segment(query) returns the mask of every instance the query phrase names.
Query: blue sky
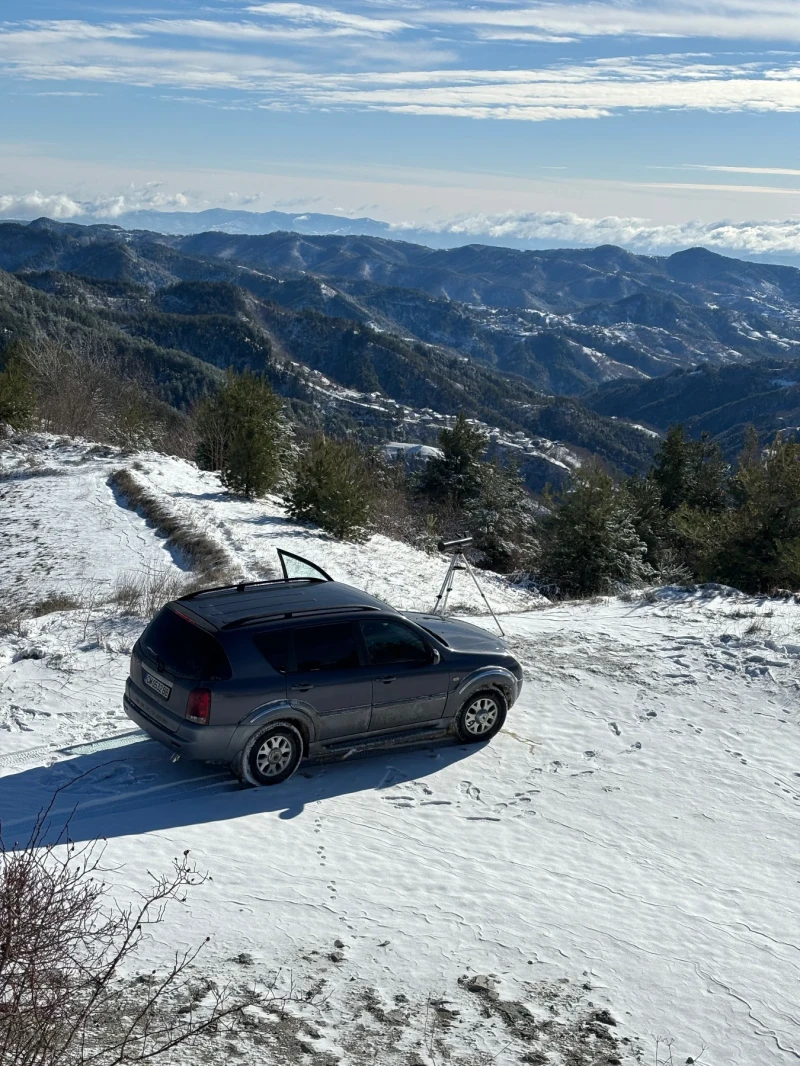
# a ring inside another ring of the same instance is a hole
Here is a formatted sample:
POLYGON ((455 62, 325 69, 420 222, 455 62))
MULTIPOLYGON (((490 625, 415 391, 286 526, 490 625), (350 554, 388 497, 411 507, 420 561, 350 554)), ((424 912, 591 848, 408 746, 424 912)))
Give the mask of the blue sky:
POLYGON ((335 212, 426 226, 460 226, 466 235, 550 233, 591 243, 606 237, 635 247, 721 235, 746 250, 800 252, 800 0, 607 0, 555 2, 412 0, 303 2, 135 0, 125 4, 66 0, 4 0, 0 25, 0 215, 15 217, 95 215, 107 219, 141 206, 189 210, 215 206, 335 212))

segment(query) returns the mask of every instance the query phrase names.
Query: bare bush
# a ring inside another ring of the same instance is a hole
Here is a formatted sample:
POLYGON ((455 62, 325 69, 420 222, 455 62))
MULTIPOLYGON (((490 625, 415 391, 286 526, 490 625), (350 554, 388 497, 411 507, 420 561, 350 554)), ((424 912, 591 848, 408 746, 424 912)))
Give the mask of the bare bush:
POLYGON ((11 601, 0 603, 0 636, 23 636, 25 632, 24 622, 27 616, 24 606, 19 603, 11 601))
POLYGON ((144 570, 123 572, 117 579, 112 598, 126 613, 150 619, 168 602, 177 598, 185 592, 186 581, 172 570, 149 568, 144 570))
POLYGON ((199 998, 189 971, 202 947, 176 954, 163 972, 154 972, 137 981, 127 977, 144 937, 161 923, 169 905, 185 900, 187 891, 205 881, 184 852, 167 874, 153 876, 150 887, 133 906, 121 907, 113 899, 102 863, 103 850, 96 842, 82 846, 44 843, 45 818, 40 819, 27 845, 10 851, 0 846, 0 1062, 7 1066, 103 1066, 150 1061, 169 1050, 236 1022, 245 1006, 259 1001, 255 992, 237 996, 208 982, 199 998))

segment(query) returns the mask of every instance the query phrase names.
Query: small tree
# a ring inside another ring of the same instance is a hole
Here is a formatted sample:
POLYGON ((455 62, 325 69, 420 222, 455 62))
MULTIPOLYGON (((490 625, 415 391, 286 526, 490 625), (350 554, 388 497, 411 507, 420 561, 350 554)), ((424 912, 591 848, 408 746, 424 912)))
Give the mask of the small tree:
POLYGON ((644 561, 646 546, 635 530, 633 511, 625 495, 617 491, 611 478, 597 466, 590 466, 575 478, 573 485, 552 502, 553 511, 549 519, 543 524, 539 573, 547 583, 558 586, 561 595, 582 596, 611 593, 621 585, 637 585, 652 575, 652 570, 644 561))
POLYGON ((501 572, 524 568, 529 562, 534 546, 533 534, 535 519, 532 500, 515 466, 503 467, 497 460, 479 465, 479 494, 467 503, 464 509, 465 528, 475 537, 475 546, 484 556, 483 565, 501 572))
POLYGON ((441 429, 438 441, 443 454, 430 460, 420 480, 420 490, 434 500, 449 499, 456 507, 462 507, 467 501, 477 498, 480 492, 481 476, 481 457, 486 450, 487 438, 479 429, 468 422, 462 411, 452 429, 441 429))
POLYGON ((0 424, 9 425, 12 429, 23 430, 29 428, 33 422, 36 408, 35 395, 28 376, 21 342, 12 342, 4 352, 5 362, 4 370, 0 374, 0 424))
POLYGON ((282 403, 265 378, 249 371, 239 374, 229 371, 224 385, 215 395, 198 406, 194 419, 198 435, 198 460, 200 465, 219 470, 222 482, 228 489, 249 499, 265 494, 275 487, 280 477, 282 465, 282 443, 287 430, 280 416, 282 403))
POLYGON ((315 437, 297 462, 294 483, 287 497, 287 507, 291 517, 315 523, 338 538, 358 541, 365 539, 373 505, 375 480, 369 459, 356 442, 350 440, 336 441, 321 435, 315 437))

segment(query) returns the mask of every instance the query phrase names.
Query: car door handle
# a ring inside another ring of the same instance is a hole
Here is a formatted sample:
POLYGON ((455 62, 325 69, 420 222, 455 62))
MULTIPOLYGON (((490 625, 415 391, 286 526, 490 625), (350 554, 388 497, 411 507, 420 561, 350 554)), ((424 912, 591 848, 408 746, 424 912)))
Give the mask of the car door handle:
POLYGON ((396 680, 396 676, 390 675, 392 676, 384 676, 377 679, 379 681, 385 684, 390 684, 396 680))
POLYGON ((291 691, 295 691, 306 692, 313 688, 313 684, 309 683, 305 683, 303 684, 299 684, 291 687, 291 691))

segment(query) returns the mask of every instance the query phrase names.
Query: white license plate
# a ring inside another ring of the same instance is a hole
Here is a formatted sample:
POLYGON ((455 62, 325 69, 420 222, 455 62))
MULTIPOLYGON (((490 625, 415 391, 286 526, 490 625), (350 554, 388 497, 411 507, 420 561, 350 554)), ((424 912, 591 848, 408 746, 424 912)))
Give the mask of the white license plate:
POLYGON ((144 670, 143 675, 144 684, 156 692, 165 699, 169 698, 171 691, 171 687, 165 684, 144 670))

